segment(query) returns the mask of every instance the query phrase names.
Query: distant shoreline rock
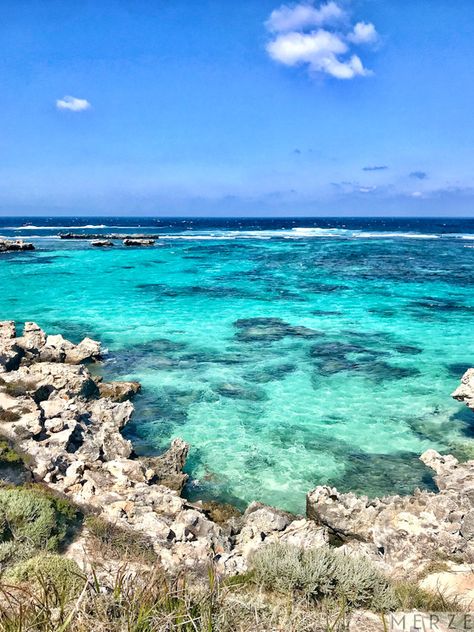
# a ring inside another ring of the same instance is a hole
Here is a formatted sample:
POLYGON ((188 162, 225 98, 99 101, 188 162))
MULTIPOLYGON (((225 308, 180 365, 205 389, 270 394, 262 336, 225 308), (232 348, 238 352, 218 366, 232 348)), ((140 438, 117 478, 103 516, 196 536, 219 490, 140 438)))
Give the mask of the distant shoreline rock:
POLYGON ((66 233, 59 233, 58 235, 61 240, 85 240, 108 241, 113 240, 117 241, 130 240, 156 240, 160 238, 160 235, 156 234, 128 234, 106 233, 73 233, 70 232, 66 233))
POLYGON ((28 251, 35 250, 34 244, 26 242, 22 240, 14 240, 0 239, 0 253, 5 252, 24 251, 28 251))

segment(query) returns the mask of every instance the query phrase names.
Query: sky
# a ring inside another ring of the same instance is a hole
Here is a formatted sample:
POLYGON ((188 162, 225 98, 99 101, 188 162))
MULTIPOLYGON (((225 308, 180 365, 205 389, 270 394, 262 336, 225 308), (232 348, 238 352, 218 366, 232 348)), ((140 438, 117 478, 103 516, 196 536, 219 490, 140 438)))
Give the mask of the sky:
POLYGON ((474 2, 467 0, 335 0, 282 3, 275 0, 0 0, 2 19, 0 25, 0 215, 238 215, 355 216, 359 215, 474 216, 474 2))

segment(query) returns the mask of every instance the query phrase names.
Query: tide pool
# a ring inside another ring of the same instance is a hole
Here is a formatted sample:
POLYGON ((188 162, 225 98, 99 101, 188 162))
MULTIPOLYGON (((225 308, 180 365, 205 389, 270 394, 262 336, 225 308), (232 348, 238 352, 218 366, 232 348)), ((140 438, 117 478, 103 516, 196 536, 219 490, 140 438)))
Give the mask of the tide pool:
POLYGON ((370 224, 364 232, 308 233, 308 226, 292 239, 236 225, 216 233, 172 233, 149 249, 115 247, 107 250, 92 249, 88 242, 64 242, 47 235, 35 240, 36 252, 4 254, 0 259, 1 288, 0 319, 34 320, 50 333, 62 333, 75 341, 87 335, 102 341, 109 351, 100 370, 109 379, 138 379, 144 391, 135 401, 136 413, 126 432, 140 454, 155 454, 166 448, 172 438, 178 436, 192 444, 187 469, 192 479, 185 493, 192 498, 212 498, 244 506, 253 499, 303 513, 306 492, 321 483, 372 495, 403 492, 432 485, 430 473, 417 459, 428 447, 465 457, 473 455, 473 414, 449 397, 465 369, 474 364, 472 333, 474 329, 474 250, 467 239, 456 236, 440 238, 421 230, 413 236, 411 229, 374 236, 370 224))

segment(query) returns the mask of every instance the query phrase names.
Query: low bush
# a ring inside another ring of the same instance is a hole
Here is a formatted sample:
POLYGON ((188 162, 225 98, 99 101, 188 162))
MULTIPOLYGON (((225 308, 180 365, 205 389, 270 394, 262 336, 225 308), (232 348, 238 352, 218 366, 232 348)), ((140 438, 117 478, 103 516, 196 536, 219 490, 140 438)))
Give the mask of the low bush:
POLYGON ((25 558, 40 550, 51 551, 56 551, 72 532, 79 518, 77 511, 71 504, 64 500, 56 497, 39 486, 0 489, 0 563, 4 567, 14 561, 25 558))
POLYGON ((19 465, 23 463, 21 456, 13 449, 12 449, 7 441, 0 439, 0 462, 12 464, 17 464, 19 465))
POLYGON ((40 554, 16 564, 7 570, 2 578, 4 583, 21 584, 26 584, 29 592, 48 595, 55 605, 64 604, 79 594, 85 584, 86 579, 76 562, 57 554, 40 554))
POLYGON ((283 544, 270 544, 255 555, 253 562, 255 580, 266 588, 292 594, 297 593, 316 602, 326 599, 337 599, 351 608, 368 608, 379 612, 396 609, 398 605, 396 594, 388 579, 374 567, 370 561, 362 557, 358 558, 348 557, 330 548, 305 549, 283 544))

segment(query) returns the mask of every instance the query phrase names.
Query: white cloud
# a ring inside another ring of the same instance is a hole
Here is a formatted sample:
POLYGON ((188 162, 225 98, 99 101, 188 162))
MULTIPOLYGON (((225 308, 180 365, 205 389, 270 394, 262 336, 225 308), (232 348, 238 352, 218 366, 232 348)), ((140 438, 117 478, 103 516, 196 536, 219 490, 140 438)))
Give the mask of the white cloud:
POLYGON ((317 9, 309 3, 288 5, 283 5, 279 8, 274 10, 267 21, 266 26, 269 31, 276 32, 284 32, 301 29, 307 27, 321 26, 325 24, 337 22, 346 16, 346 12, 337 5, 335 1, 330 1, 317 9))
POLYGON ((61 110, 67 110, 75 112, 83 111, 88 109, 92 106, 86 99, 82 99, 71 96, 64 96, 63 98, 56 101, 56 107, 61 110))
POLYGON ((365 68, 359 56, 351 53, 352 44, 368 44, 376 42, 378 35, 372 23, 358 22, 353 26, 348 23, 348 15, 336 2, 332 1, 317 7, 310 3, 284 5, 273 11, 266 23, 266 27, 272 34, 272 40, 267 43, 266 50, 272 59, 287 66, 306 65, 311 72, 325 73, 339 79, 351 79, 357 76, 366 76, 373 73, 365 68), (343 21, 346 26, 346 30, 337 30, 336 23, 343 21), (313 28, 325 24, 325 28, 313 28))
POLYGON ((358 22, 354 27, 353 31, 346 37, 351 43, 358 44, 373 43, 377 41, 378 37, 377 31, 372 23, 358 22))
POLYGON ((366 75, 368 72, 357 55, 353 55, 348 59, 342 61, 337 57, 348 52, 348 46, 341 37, 324 29, 321 29, 308 34, 304 33, 292 32, 278 35, 274 40, 268 43, 267 48, 268 53, 274 60, 289 66, 305 63, 309 65, 310 71, 323 72, 340 79, 350 79, 357 75, 366 75))

